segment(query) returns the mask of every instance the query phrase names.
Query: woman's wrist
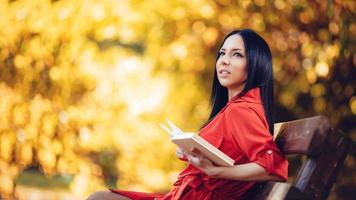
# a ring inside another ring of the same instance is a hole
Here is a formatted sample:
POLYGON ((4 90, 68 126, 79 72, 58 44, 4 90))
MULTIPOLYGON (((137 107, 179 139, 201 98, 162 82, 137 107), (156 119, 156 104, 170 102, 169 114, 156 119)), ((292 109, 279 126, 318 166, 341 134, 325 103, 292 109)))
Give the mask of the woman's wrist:
POLYGON ((206 172, 209 177, 216 178, 223 178, 223 173, 225 169, 226 171, 226 167, 220 166, 216 166, 212 167, 206 171, 206 172))

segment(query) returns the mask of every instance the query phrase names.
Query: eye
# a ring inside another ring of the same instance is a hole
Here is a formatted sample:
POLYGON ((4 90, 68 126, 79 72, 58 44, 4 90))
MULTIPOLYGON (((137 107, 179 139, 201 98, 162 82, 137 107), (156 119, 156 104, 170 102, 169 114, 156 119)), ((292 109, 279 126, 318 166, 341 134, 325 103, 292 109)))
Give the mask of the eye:
POLYGON ((219 52, 218 57, 219 57, 223 54, 225 54, 225 52, 221 52, 223 51, 219 52))
POLYGON ((235 52, 233 55, 235 56, 236 54, 238 57, 242 57, 243 56, 239 53, 235 52))

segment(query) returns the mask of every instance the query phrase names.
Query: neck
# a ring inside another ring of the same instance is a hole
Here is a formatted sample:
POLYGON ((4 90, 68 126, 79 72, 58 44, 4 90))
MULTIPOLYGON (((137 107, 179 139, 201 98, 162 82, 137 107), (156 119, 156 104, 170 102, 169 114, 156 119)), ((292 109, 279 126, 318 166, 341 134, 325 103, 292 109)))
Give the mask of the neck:
POLYGON ((242 91, 245 85, 246 84, 241 84, 243 85, 238 85, 240 86, 232 88, 228 88, 228 96, 229 100, 238 94, 242 91))

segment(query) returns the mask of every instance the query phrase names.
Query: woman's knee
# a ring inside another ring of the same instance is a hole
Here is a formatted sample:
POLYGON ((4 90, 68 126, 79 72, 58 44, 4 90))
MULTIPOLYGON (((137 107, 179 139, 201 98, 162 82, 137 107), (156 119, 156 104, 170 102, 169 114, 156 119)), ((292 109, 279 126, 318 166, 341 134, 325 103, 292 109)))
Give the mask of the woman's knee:
POLYGON ((99 191, 97 192, 96 192, 90 195, 87 199, 88 200, 130 200, 130 199, 121 195, 108 191, 99 191))
POLYGON ((104 199, 104 198, 106 194, 104 194, 108 191, 98 191, 90 195, 87 199, 88 200, 95 200, 104 199))

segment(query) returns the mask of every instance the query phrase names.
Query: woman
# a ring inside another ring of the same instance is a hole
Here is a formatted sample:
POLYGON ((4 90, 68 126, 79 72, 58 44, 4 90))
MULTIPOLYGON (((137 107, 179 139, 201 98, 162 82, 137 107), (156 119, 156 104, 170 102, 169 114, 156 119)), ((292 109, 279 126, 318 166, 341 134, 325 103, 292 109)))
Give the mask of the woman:
POLYGON ((277 147, 273 140, 273 130, 274 126, 273 113, 274 108, 273 95, 273 83, 272 60, 270 49, 264 39, 250 29, 234 30, 226 36, 219 50, 216 62, 211 97, 212 110, 209 119, 201 129, 199 135, 205 139, 235 160, 235 165, 230 167, 218 166, 196 150, 189 152, 183 152, 178 148, 177 153, 178 158, 187 161, 188 165, 179 175, 170 192, 163 194, 144 193, 111 189, 107 191, 94 193, 89 199, 135 199, 202 199, 206 200, 211 199, 242 199, 248 190, 258 181, 286 181, 288 177, 288 161, 277 147))

